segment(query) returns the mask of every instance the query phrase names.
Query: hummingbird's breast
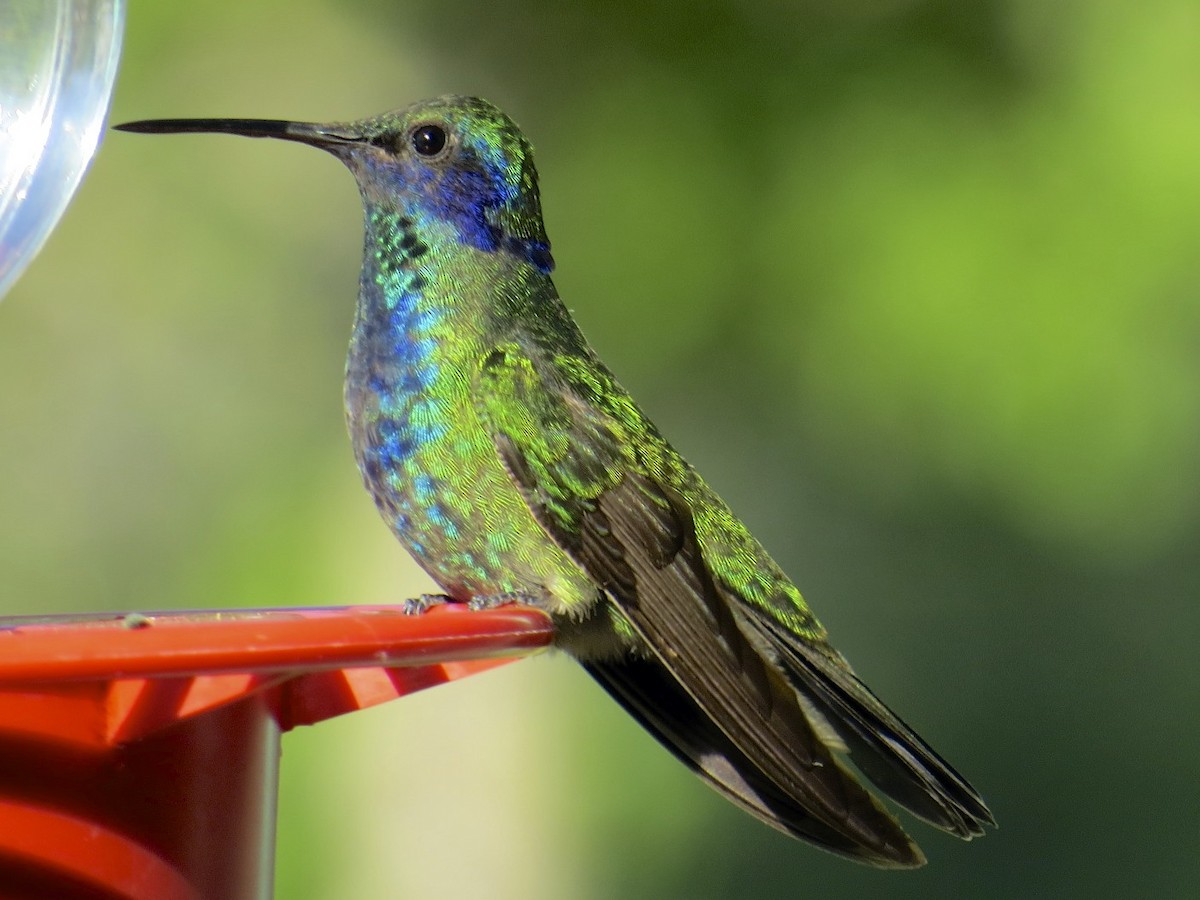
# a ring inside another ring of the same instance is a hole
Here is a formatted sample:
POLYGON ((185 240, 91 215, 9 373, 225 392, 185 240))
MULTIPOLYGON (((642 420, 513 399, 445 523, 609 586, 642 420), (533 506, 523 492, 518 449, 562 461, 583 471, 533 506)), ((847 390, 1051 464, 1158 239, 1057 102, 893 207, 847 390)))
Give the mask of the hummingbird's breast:
POLYGON ((458 600, 512 592, 524 594, 553 612, 582 616, 598 599, 598 590, 576 564, 555 544, 537 522, 504 467, 472 399, 476 373, 491 347, 485 321, 463 308, 463 294, 472 291, 472 272, 450 273, 412 264, 421 257, 422 242, 410 233, 394 235, 384 246, 408 248, 408 257, 368 251, 347 365, 345 395, 348 428, 360 473, 379 510, 399 540, 446 593, 458 600))

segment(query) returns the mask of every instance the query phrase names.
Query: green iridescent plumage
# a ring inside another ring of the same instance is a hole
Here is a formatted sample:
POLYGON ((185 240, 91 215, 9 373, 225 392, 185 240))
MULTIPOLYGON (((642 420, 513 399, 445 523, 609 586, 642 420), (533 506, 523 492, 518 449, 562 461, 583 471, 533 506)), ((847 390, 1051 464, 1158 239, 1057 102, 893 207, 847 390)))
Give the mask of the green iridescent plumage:
POLYGON ((512 121, 485 101, 450 96, 356 123, 321 125, 260 120, 171 120, 122 126, 145 131, 219 131, 305 142, 333 153, 354 172, 364 201, 366 228, 364 263, 346 376, 347 423, 363 480, 394 533, 454 601, 520 600, 547 609, 559 626, 559 645, 576 656, 613 696, 686 764, 737 804, 784 831, 865 863, 896 867, 919 865, 924 857, 901 827, 844 763, 846 756, 881 789, 921 818, 965 839, 981 834, 992 816, 973 788, 857 679, 790 581, 741 523, 654 427, 589 347, 556 292, 530 146, 512 121))

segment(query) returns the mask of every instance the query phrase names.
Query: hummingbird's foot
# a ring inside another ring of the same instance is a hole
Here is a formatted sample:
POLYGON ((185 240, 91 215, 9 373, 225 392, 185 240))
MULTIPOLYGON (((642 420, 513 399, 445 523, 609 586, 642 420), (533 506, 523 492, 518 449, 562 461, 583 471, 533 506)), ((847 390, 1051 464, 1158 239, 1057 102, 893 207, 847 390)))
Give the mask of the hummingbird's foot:
POLYGON ((449 596, 442 594, 423 594, 416 598, 405 600, 402 605, 402 610, 405 615, 421 615, 433 607, 453 602, 449 596))
POLYGON ((473 596, 468 602, 468 608, 473 611, 481 611, 493 609, 503 606, 513 604, 536 605, 534 597, 526 592, 518 591, 510 591, 496 594, 473 596))

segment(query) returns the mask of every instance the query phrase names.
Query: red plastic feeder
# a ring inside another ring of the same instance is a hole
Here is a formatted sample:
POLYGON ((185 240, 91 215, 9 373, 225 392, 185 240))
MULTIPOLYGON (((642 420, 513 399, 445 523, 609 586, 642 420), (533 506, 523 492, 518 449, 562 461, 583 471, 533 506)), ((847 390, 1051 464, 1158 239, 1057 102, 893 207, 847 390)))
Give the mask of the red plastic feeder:
POLYGON ((415 617, 385 606, 0 619, 0 897, 72 900, 235 900, 271 897, 280 733, 500 665, 548 646, 554 634, 549 618, 539 611, 515 606, 476 612, 447 604, 415 617))

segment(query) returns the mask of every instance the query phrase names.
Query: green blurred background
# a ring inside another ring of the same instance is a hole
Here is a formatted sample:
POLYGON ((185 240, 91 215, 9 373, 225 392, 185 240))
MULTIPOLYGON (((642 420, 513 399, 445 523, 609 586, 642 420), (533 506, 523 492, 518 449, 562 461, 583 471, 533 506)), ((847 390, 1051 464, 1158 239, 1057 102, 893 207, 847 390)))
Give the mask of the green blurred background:
MULTIPOLYGON (((589 2, 449 0, 133 3, 112 119, 218 115, 345 120, 444 92, 481 93, 507 108, 535 141, 560 288, 605 360, 786 567, 866 680, 970 777, 991 803, 1002 828, 968 847, 911 821, 931 864, 917 873, 875 873, 788 840, 734 809, 683 770, 565 658, 542 657, 285 737, 277 894, 286 898, 1152 897, 1193 897, 1200 881, 1200 663, 1200 484, 1200 6, 1193 0, 1046 3, 1041 0, 589 2)), ((218 137, 110 135, 60 229, 0 310, 0 602, 5 612, 398 601, 431 587, 384 529, 359 482, 342 428, 340 381, 359 264, 361 215, 349 174, 308 148, 218 137)))

